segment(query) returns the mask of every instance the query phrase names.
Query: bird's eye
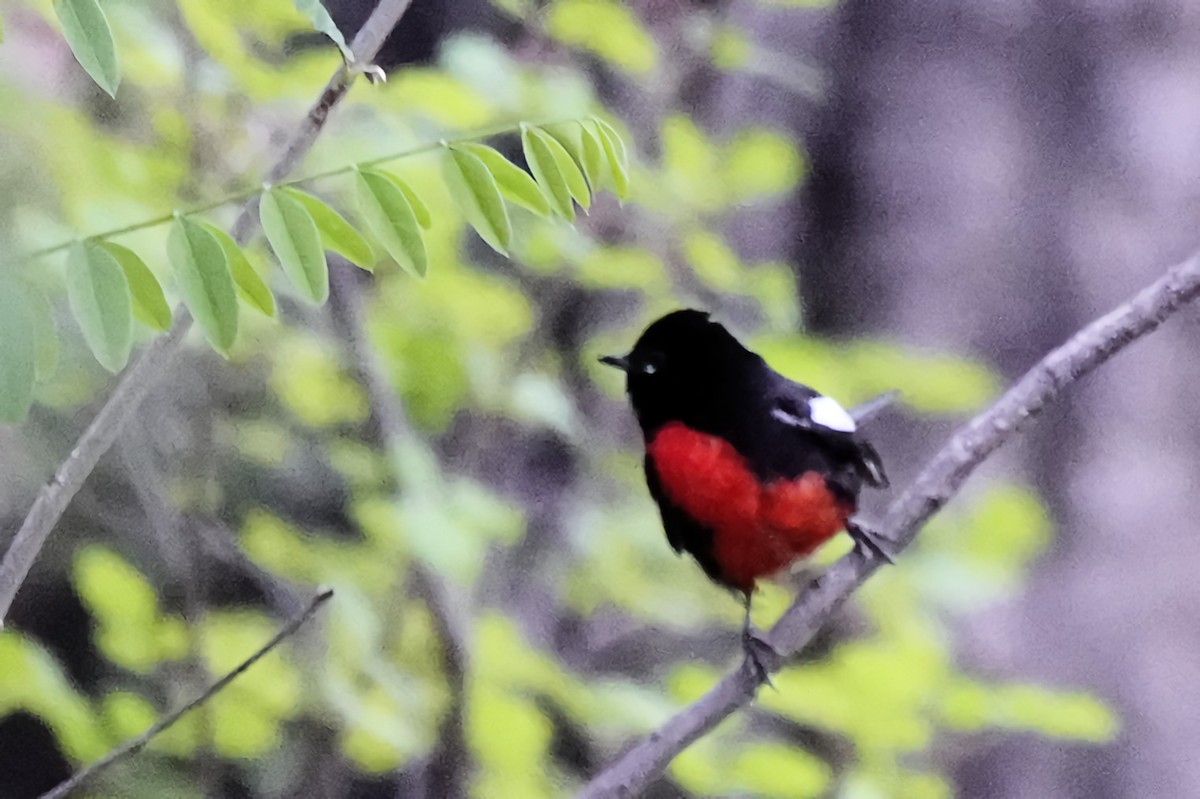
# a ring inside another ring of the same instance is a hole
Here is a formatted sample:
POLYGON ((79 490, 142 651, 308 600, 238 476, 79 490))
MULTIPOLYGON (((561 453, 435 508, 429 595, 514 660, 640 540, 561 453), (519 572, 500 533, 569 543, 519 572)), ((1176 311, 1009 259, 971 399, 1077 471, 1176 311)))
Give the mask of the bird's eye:
POLYGON ((664 365, 666 358, 662 352, 653 349, 652 351, 640 352, 631 365, 631 369, 641 375, 646 376, 650 376, 660 372, 664 365))

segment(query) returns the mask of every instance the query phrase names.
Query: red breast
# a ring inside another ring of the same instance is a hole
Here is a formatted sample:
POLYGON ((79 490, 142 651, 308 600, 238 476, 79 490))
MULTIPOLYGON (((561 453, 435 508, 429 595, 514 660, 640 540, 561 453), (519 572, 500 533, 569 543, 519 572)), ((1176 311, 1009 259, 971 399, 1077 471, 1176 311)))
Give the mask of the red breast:
POLYGON ((807 555, 842 529, 854 508, 831 493, 820 473, 807 472, 794 479, 777 479, 763 485, 733 446, 719 437, 697 432, 676 421, 665 425, 647 446, 666 498, 696 521, 713 532, 713 556, 721 569, 723 582, 742 591, 753 590, 757 578, 777 573, 799 558, 807 555))

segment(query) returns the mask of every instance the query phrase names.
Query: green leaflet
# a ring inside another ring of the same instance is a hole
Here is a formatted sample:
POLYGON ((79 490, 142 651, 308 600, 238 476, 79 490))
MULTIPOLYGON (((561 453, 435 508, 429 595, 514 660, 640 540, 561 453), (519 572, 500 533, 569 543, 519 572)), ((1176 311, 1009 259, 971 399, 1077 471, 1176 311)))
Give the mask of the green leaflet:
POLYGON ((583 148, 583 165, 585 173, 594 192, 603 186, 614 184, 610 170, 608 160, 599 131, 593 120, 583 120, 578 123, 581 129, 581 136, 583 148))
POLYGON ((160 332, 167 330, 173 322, 172 311, 155 276, 141 258, 130 249, 111 242, 101 242, 100 246, 107 250, 122 268, 128 283, 131 294, 134 317, 153 329, 160 332))
POLYGON ((185 303, 212 346, 219 351, 227 352, 237 338, 238 308, 234 283, 224 251, 219 242, 206 228, 186 217, 178 215, 169 232, 167 242, 168 257, 171 263, 185 303))
POLYGON ((531 128, 522 128, 522 143, 525 159, 535 180, 547 197, 555 213, 573 222, 575 218, 574 206, 565 180, 558 171, 553 155, 543 140, 535 136, 531 128))
POLYGON ((427 267, 427 257, 418 219, 401 182, 392 176, 373 170, 357 170, 355 177, 355 192, 362 216, 371 231, 389 254, 401 267, 418 276, 424 277, 427 267))
POLYGON ((302 297, 311 303, 319 305, 327 301, 329 290, 328 269, 320 234, 313 218, 301 203, 278 188, 272 188, 263 195, 260 202, 260 221, 269 243, 289 279, 299 290, 302 297))
POLYGON ((39 289, 27 286, 25 294, 28 300, 32 321, 35 346, 35 379, 40 383, 49 380, 57 370, 60 352, 57 328, 53 309, 44 293, 39 289))
POLYGON ((477 157, 492 175, 502 195, 511 202, 518 204, 543 217, 549 217, 553 212, 545 195, 533 178, 526 172, 503 156, 500 152, 486 145, 470 142, 461 142, 450 146, 454 150, 465 151, 477 157))
POLYGON ((239 297, 250 306, 269 317, 274 317, 276 313, 276 303, 267 283, 251 263, 244 251, 229 234, 214 225, 201 221, 200 223, 219 243, 225 255, 239 297))
POLYGON ((597 138, 599 134, 588 130, 582 122, 568 122, 550 126, 543 129, 566 150, 585 177, 592 193, 599 191, 608 173, 607 166, 601 143, 597 138))
POLYGON ((5 285, 0 288, 0 423, 18 423, 23 422, 31 405, 35 374, 35 358, 34 320, 25 290, 9 277, 5 285))
POLYGON ((389 179, 401 189, 409 203, 421 228, 428 229, 432 226, 432 217, 427 207, 417 194, 406 182, 386 172, 378 173, 389 179))
POLYGON ((96 0, 54 0, 54 8, 63 28, 64 37, 78 62, 99 86, 111 96, 115 97, 120 81, 120 72, 113 37, 106 18, 96 0))
POLYGON ((73 244, 68 255, 65 277, 70 307, 79 324, 85 340, 99 363, 110 372, 119 372, 126 365, 132 346, 132 299, 129 285, 123 269, 111 253, 96 242, 87 241, 73 244))
POLYGON ((542 138, 549 149, 556 165, 566 184, 571 195, 580 206, 586 210, 590 207, 591 195, 584 175, 567 150, 558 140, 541 129, 535 128, 535 134, 542 138))
POLYGON ((624 142, 612 126, 598 117, 592 117, 589 121, 594 124, 599 135, 600 142, 606 155, 615 192, 620 199, 625 199, 627 195, 629 186, 628 169, 628 155, 624 142))
POLYGON ((468 221, 491 247, 502 255, 507 255, 507 249, 511 241, 512 230, 509 215, 495 179, 482 160, 468 151, 446 147, 443 159, 443 171, 452 196, 463 211, 468 221))
POLYGON ((311 21, 315 30, 325 34, 335 43, 348 63, 352 61, 352 53, 345 40, 343 35, 332 19, 324 6, 319 0, 293 0, 294 7, 311 21))
POLYGON ((317 226, 324 247, 341 255, 355 265, 367 271, 373 271, 376 257, 370 245, 358 231, 340 214, 321 200, 314 196, 293 188, 283 188, 282 192, 298 201, 308 212, 317 226))
POLYGON ((526 159, 537 182, 547 193, 552 205, 560 215, 571 221, 576 218, 572 198, 586 209, 590 203, 590 195, 586 181, 569 154, 558 141, 545 132, 535 127, 525 126, 522 130, 522 143, 526 159))

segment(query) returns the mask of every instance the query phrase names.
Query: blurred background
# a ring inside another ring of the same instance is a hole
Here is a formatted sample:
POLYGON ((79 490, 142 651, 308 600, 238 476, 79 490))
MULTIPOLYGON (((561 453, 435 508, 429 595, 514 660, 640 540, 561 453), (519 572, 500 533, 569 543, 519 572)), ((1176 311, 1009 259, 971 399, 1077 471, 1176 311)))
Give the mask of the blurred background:
MULTIPOLYGON (((617 374, 595 363, 597 355, 627 350, 646 323, 677 306, 709 309, 784 372, 849 404, 897 387, 906 401, 871 428, 896 486, 903 487, 949 434, 1069 333, 1130 295, 1200 243, 1200 5, 1182 0, 979 0, 959 3, 780 0, 415 0, 378 60, 391 74, 385 87, 356 86, 299 172, 310 174, 490 127, 610 111, 635 156, 627 202, 602 194, 573 228, 516 212, 512 259, 497 256, 463 225, 431 159, 410 157, 389 165, 427 197, 435 218, 424 282, 382 261, 373 276, 334 261, 332 302, 319 310, 292 299, 279 279, 280 321, 243 309, 240 340, 227 359, 195 340, 154 389, 58 525, 0 634, 0 797, 33 797, 184 702, 259 647, 323 585, 338 592, 316 620, 200 710, 92 784, 86 795, 121 797, 529 797, 570 795, 634 739, 655 729, 739 662, 740 604, 668 548, 642 479, 639 436, 617 374)), ((1191 308, 1088 380, 986 465, 895 566, 877 574, 752 706, 688 749, 646 795, 656 797, 1131 797, 1200 795, 1200 545, 1196 538, 1200 314, 1191 308)), ((288 0, 106 1, 125 76, 115 102, 88 81, 63 42, 48 1, 0 0, 0 253, 49 294, 63 345, 27 424, 0 429, 0 541, 6 541, 114 384, 92 359, 65 308, 60 258, 20 264, 11 256, 252 189, 340 58, 288 0)), ((163 228, 121 238, 166 278, 163 228)), ((769 626, 795 593, 786 578, 756 599, 755 622, 769 626)), ((347 38, 370 12, 370 0, 325 0, 347 38)), ((344 179, 311 188, 353 215, 344 179)), ((513 134, 488 140, 519 161, 513 134)), ((868 519, 890 498, 876 492, 863 502, 868 519)), ((808 570, 849 549, 837 541, 808 570)), ((228 226, 232 207, 209 214, 228 226)))

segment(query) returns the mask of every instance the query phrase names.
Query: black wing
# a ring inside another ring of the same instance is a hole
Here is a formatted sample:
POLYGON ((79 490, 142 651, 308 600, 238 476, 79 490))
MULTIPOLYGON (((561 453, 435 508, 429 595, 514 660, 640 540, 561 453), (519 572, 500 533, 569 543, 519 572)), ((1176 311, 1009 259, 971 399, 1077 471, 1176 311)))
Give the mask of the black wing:
POLYGON ((766 435, 775 456, 771 458, 777 470, 792 478, 810 469, 825 474, 850 497, 856 497, 862 484, 885 489, 889 483, 881 459, 874 447, 863 437, 853 416, 833 400, 805 386, 780 378, 775 381, 769 396, 769 430, 766 435))

